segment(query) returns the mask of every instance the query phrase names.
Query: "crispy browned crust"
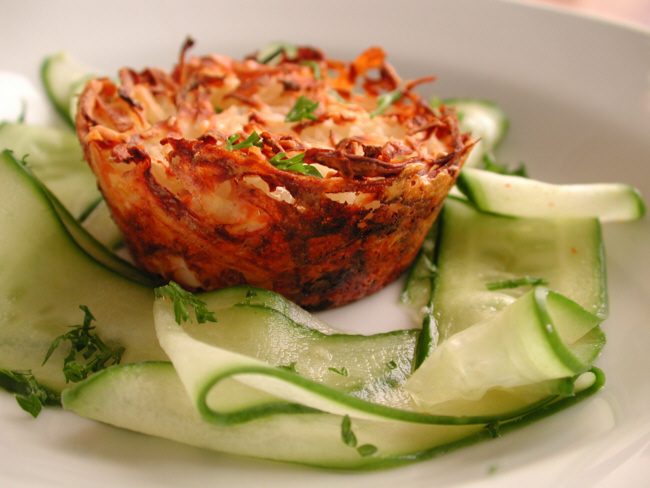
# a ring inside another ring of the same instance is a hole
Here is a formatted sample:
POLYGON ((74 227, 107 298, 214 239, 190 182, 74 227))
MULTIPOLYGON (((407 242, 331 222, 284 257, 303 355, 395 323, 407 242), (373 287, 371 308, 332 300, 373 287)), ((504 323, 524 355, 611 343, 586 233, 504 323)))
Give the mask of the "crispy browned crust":
POLYGON ((108 79, 91 80, 80 99, 77 130, 87 158, 133 258, 141 268, 193 290, 206 290, 238 284, 249 284, 271 289, 308 308, 319 309, 342 305, 379 290, 399 276, 410 265, 465 160, 472 142, 459 132, 457 118, 443 108, 436 113, 411 89, 425 79, 402 84, 379 48, 371 48, 350 64, 327 59, 317 50, 301 47, 294 59, 283 58, 272 66, 251 60, 237 61, 221 56, 182 58, 171 74, 158 69, 121 71, 121 88, 108 79), (304 152, 304 163, 317 165, 325 175, 324 179, 276 168, 268 160, 280 151, 292 156, 304 152), (319 103, 315 120, 304 120, 288 125, 273 115, 274 111, 286 112, 301 94, 319 103), (381 115, 368 117, 380 94, 398 89, 404 96, 381 115), (227 151, 226 139, 236 132, 242 141, 254 131, 261 135, 261 146, 227 151), (355 127, 383 124, 379 134, 356 134, 355 127), (233 127, 226 113, 238 113, 240 124, 233 127), (319 65, 324 78, 316 78, 312 62, 319 65), (277 88, 269 101, 268 86, 277 88), (380 73, 373 79, 370 70, 380 73))

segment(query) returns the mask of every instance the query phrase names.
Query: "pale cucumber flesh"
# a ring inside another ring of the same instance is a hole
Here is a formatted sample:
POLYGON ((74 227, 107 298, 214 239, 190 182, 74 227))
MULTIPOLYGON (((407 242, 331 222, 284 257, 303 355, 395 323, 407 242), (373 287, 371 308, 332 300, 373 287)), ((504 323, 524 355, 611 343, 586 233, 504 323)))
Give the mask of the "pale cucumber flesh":
POLYGON ((534 219, 506 217, 479 212, 466 202, 448 198, 442 213, 442 236, 438 245, 437 267, 439 275, 435 283, 434 313, 441 339, 444 340, 474 323, 483 321, 496 311, 511 303, 530 288, 523 287, 490 291, 487 284, 529 276, 546 280, 547 287, 566 296, 577 303, 590 313, 602 318, 608 314, 604 257, 600 224, 597 219, 534 219))
POLYGON ((31 370, 38 379, 47 386, 59 390, 67 387, 62 372, 63 350, 56 352, 46 364, 42 365, 48 347, 55 337, 66 332, 69 326, 80 324, 84 317, 79 305, 88 306, 97 320, 97 330, 107 344, 129 346, 122 360, 129 362, 167 358, 159 347, 153 328, 151 312, 153 290, 129 280, 104 267, 83 252, 61 224, 58 215, 41 187, 6 151, 0 154, 0 179, 3 183, 3 190, 0 194, 0 206, 3 210, 1 219, 3 231, 0 235, 0 267, 2 271, 0 286, 0 368, 12 370, 31 370), (20 241, 19 252, 16 245, 20 241))
POLYGON ((46 127, 28 125, 20 123, 3 122, 0 126, 0 150, 10 149, 17 159, 24 159, 33 173, 47 186, 75 218, 80 218, 101 199, 95 177, 88 165, 83 159, 83 154, 78 140, 74 132, 46 127))
POLYGON ((83 89, 87 80, 91 78, 92 74, 89 68, 85 67, 75 58, 66 52, 60 52, 45 59, 41 67, 41 78, 47 94, 50 100, 62 117, 73 129, 75 125, 76 109, 76 99, 83 89))
POLYGON ((458 426, 410 424, 402 422, 377 422, 352 419, 351 428, 357 438, 357 446, 372 445, 378 449, 373 455, 363 456, 354 448, 344 444, 341 438, 341 417, 329 414, 311 413, 279 415, 233 426, 224 427, 204 422, 195 409, 170 363, 144 363, 140 364, 114 366, 95 375, 84 382, 64 392, 63 401, 65 408, 86 417, 120 427, 201 447, 243 455, 337 469, 379 469, 397 466, 427 459, 503 434, 567 407, 591 395, 602 386, 603 378, 598 370, 591 386, 572 397, 566 398, 513 421, 489 428, 473 425, 458 426))
POLYGON ((89 210, 85 216, 81 220, 82 226, 96 239, 109 250, 114 250, 118 248, 122 245, 122 234, 112 218, 110 211, 105 200, 101 199, 93 208, 89 210))
MULTIPOLYGON (((227 290, 201 295, 220 315, 221 324, 209 330, 205 324, 186 326, 182 352, 195 362, 182 376, 190 375, 183 388, 170 363, 153 362, 118 366, 97 374, 69 390, 60 372, 63 352, 57 352, 45 366, 40 363, 52 339, 82 320, 78 305, 87 305, 97 318, 97 331, 107 343, 126 347, 125 363, 168 359, 153 334, 152 289, 124 279, 85 255, 67 233, 77 232, 76 239, 87 240, 66 215, 65 208, 4 152, 0 162, 0 179, 15 183, 0 199, 7 236, 0 238, 0 261, 3 267, 0 294, 4 313, 0 320, 0 369, 31 369, 40 381, 63 392, 64 406, 82 415, 143 432, 234 453, 336 468, 384 467, 428 457, 480 439, 492 437, 495 421, 505 430, 545 411, 538 406, 551 403, 553 409, 575 400, 558 400, 560 387, 541 378, 538 384, 515 386, 508 391, 490 390, 479 403, 455 400, 454 412, 475 412, 451 415, 443 409, 422 412, 399 391, 412 366, 417 332, 404 331, 367 337, 338 334, 283 299, 258 290, 263 299, 243 295, 243 290, 227 290), (372 445, 377 452, 366 456, 341 441, 342 414, 353 415, 352 427, 361 444, 372 445), (227 427, 215 425, 215 411, 225 412, 223 418, 250 411, 227 427), (203 351, 217 362, 200 372, 203 351), (225 395, 211 399, 209 390, 218 383, 225 395), (10 237, 26 243, 17 257, 10 237), (331 409, 332 413, 314 413, 314 408, 331 409), (207 410, 196 409, 197 399, 207 410), (289 348, 279 349, 277 344, 290 344, 289 348), (188 390, 194 380, 197 391, 188 390)), ((73 87, 83 84, 73 69, 56 72, 56 64, 48 66, 55 85, 67 77, 70 89, 51 93, 62 109, 74 99, 73 87)), ((565 373, 570 384, 575 378, 585 368, 568 368, 565 373)), ((594 384, 575 399, 591 393, 603 383, 597 375, 594 384)), ((548 342, 547 347, 559 350, 563 344, 548 342)), ((590 345, 585 345, 582 356, 589 357, 590 345)))
MULTIPOLYGON (((63 352, 52 357, 45 367, 41 367, 43 355, 53 338, 81 320, 80 304, 88 305, 97 319, 97 331, 107 343, 126 346, 125 362, 165 358, 152 334, 151 319, 152 291, 118 276, 84 255, 62 227, 50 201, 30 176, 11 159, 3 157, 0 172, 4 181, 11 181, 13 190, 1 195, 3 207, 8 210, 2 222, 13 238, 22 238, 28 243, 15 265, 6 264, 0 293, 10 301, 3 309, 14 312, 5 316, 0 324, 2 369, 32 369, 39 380, 60 389, 65 388, 60 371, 63 352), (42 283, 42 287, 33 287, 34 283, 42 283), (34 236, 33 229, 40 229, 34 236)), ((228 445, 204 443, 200 436, 189 440, 187 427, 196 417, 195 410, 179 418, 156 405, 186 402, 166 372, 164 383, 149 391, 157 398, 158 402, 143 393, 145 380, 131 373, 127 375, 128 382, 119 386, 120 395, 100 379, 112 377, 112 370, 106 370, 63 394, 66 406, 83 414, 121 426, 196 444, 245 454, 334 467, 355 467, 391 465, 426 457, 441 447, 460 442, 477 430, 480 438, 487 435, 481 424, 466 426, 467 419, 443 419, 443 422, 460 422, 460 426, 440 425, 423 426, 417 423, 398 421, 393 424, 355 419, 352 424, 360 443, 377 443, 378 455, 363 457, 356 450, 342 444, 340 438, 340 418, 329 414, 326 421, 305 413, 285 414, 227 429, 229 437, 219 430, 220 440, 229 439, 228 445), (100 385, 93 393, 113 399, 97 401, 92 394, 75 403, 70 398, 80 398, 87 385, 100 385), (302 441, 322 438, 310 452, 296 447, 302 441), (258 442, 268 435, 277 440, 277 444, 258 442), (134 395, 144 403, 122 401, 134 395), (285 441, 293 435, 297 436, 295 445, 285 441)), ((243 306, 260 307, 256 301, 263 295, 253 296, 246 290, 229 289, 219 293, 202 295, 209 304, 211 294, 215 310, 227 310, 248 297, 252 303, 243 306)), ((281 298, 268 295, 271 310, 283 310, 300 321, 302 314, 281 298)), ((12 240, 7 237, 0 248, 9 258, 2 263, 11 263, 16 258, 12 240)), ((207 436, 214 429, 202 420, 196 428, 207 436)), ((134 371, 125 366, 118 366, 115 371, 134 371)))
POLYGON ((509 122, 503 110, 496 104, 490 101, 473 99, 456 98, 443 100, 442 104, 456 109, 460 124, 461 131, 470 132, 473 137, 479 140, 472 149, 464 167, 469 168, 483 167, 484 156, 492 153, 504 138, 509 128, 509 122))
POLYGON ((571 185, 556 185, 518 176, 505 175, 474 168, 466 168, 461 173, 457 182, 457 186, 477 208, 487 212, 513 216, 532 217, 598 218, 603 222, 629 221, 641 218, 645 213, 645 205, 638 191, 632 186, 619 183, 602 183, 571 185))

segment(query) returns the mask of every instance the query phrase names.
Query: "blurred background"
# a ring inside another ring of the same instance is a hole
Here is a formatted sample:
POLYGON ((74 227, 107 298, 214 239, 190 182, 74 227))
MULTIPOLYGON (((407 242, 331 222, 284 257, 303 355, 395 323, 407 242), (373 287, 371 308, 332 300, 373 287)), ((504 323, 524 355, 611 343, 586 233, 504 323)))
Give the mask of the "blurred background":
POLYGON ((627 23, 646 28, 650 28, 650 0, 519 0, 523 2, 551 6, 583 13, 590 15, 627 23))

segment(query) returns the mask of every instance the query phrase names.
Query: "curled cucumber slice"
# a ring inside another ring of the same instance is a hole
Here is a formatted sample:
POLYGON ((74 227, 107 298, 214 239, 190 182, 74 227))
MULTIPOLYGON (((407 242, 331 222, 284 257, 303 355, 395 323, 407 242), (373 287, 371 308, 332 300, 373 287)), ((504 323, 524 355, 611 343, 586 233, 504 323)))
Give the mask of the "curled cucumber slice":
POLYGON ((464 168, 457 181, 457 186, 477 208, 484 211, 499 214, 524 217, 597 217, 603 222, 637 220, 645 214, 645 205, 638 191, 629 185, 620 183, 580 184, 570 185, 556 185, 517 176, 504 175, 474 168, 464 168))
POLYGON ((41 67, 41 78, 48 97, 58 112, 69 125, 74 129, 77 107, 78 96, 83 90, 87 81, 93 77, 93 72, 68 53, 63 51, 46 58, 41 67))
POLYGON ((488 390, 495 388, 516 388, 552 380, 580 375, 588 370, 605 343, 604 335, 598 327, 601 319, 587 312, 574 302, 544 288, 539 287, 528 292, 485 321, 472 325, 441 343, 407 381, 405 388, 424 406, 460 399, 477 400, 484 396, 488 390))
POLYGON ((464 167, 482 167, 484 156, 493 152, 507 134, 509 127, 509 120, 498 104, 485 100, 464 98, 445 99, 440 103, 456 109, 462 131, 471 133, 474 138, 480 139, 471 152, 464 167))
POLYGON ((513 421, 485 427, 474 425, 457 426, 412 424, 401 422, 371 421, 352 418, 347 432, 353 432, 356 446, 347 445, 342 438, 344 417, 321 413, 288 414, 258 419, 236 425, 222 426, 205 421, 198 413, 171 363, 163 362, 149 362, 137 364, 119 365, 102 371, 63 393, 63 407, 82 416, 120 427, 200 447, 242 455, 337 469, 383 469, 429 459, 506 433, 545 417, 584 399, 599 390, 605 381, 600 370, 594 369, 587 388, 577 393, 513 421), (364 446, 374 446, 375 451, 357 449, 364 446))
POLYGON ((23 159, 30 169, 52 192, 70 212, 76 218, 80 218, 101 199, 95 177, 87 163, 83 159, 83 153, 76 135, 71 131, 20 123, 3 122, 0 126, 0 150, 11 150, 17 159, 23 159))

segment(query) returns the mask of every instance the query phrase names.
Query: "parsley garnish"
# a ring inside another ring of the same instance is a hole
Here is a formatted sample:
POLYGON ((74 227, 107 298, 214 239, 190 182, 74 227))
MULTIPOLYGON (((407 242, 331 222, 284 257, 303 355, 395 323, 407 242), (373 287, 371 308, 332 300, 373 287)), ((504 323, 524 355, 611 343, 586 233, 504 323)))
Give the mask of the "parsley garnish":
POLYGON ((375 454, 378 450, 376 446, 370 444, 366 444, 361 446, 357 447, 357 450, 359 454, 363 457, 371 456, 371 455, 375 454))
POLYGON ((344 444, 350 447, 356 447, 357 439, 351 428, 351 418, 347 415, 342 419, 341 430, 341 434, 344 444))
POLYGON ((193 307, 198 323, 204 323, 208 321, 213 322, 217 322, 217 320, 212 312, 208 310, 206 303, 197 298, 196 296, 180 287, 181 286, 172 281, 168 285, 161 287, 155 289, 155 298, 166 298, 172 300, 174 307, 175 320, 179 325, 185 321, 191 321, 191 317, 187 307, 193 307))
POLYGON ((292 60, 297 58, 298 54, 298 50, 296 46, 292 44, 281 42, 276 42, 270 44, 259 50, 256 56, 256 61, 263 64, 277 64, 280 55, 284 53, 287 59, 292 60))
POLYGON ((295 361, 286 366, 287 365, 283 365, 277 367, 280 369, 285 370, 297 374, 296 366, 297 362, 295 361))
POLYGON ((315 102, 306 97, 301 95, 285 117, 284 122, 299 122, 303 119, 317 120, 317 117, 313 113, 319 105, 319 102, 315 102))
POLYGON ((35 418, 38 416, 44 406, 60 405, 60 395, 39 384, 33 375, 31 371, 15 371, 0 370, 0 385, 8 391, 13 393, 20 407, 35 418))
POLYGON ((279 152, 268 161, 278 169, 298 172, 300 173, 319 178, 323 178, 323 177, 316 167, 304 163, 303 160, 306 153, 300 153, 291 158, 287 158, 286 152, 279 152))
POLYGON ((349 373, 346 367, 342 367, 341 370, 331 367, 329 367, 328 370, 332 372, 346 377, 349 376, 349 373))
POLYGON ((285 169, 290 166, 294 164, 302 163, 305 155, 305 153, 300 153, 295 156, 291 158, 288 158, 286 153, 282 152, 279 152, 269 160, 270 163, 277 167, 281 169, 285 169))
POLYGON ((378 104, 377 108, 370 113, 370 118, 383 114, 388 107, 399 100, 403 97, 403 93, 399 90, 395 90, 388 93, 379 96, 377 100, 378 104))
POLYGON ((53 352, 59 345, 61 341, 70 341, 70 351, 64 360, 63 372, 67 382, 77 382, 87 378, 89 374, 94 373, 111 365, 118 364, 125 349, 121 347, 114 350, 109 347, 95 334, 90 331, 96 328, 91 326, 91 322, 95 319, 87 307, 82 305, 78 307, 85 312, 83 325, 70 326, 71 331, 57 337, 51 344, 46 354, 43 364, 47 362, 53 352), (79 356, 79 360, 83 359, 81 363, 77 361, 79 356))
POLYGON ((257 292, 251 289, 248 289, 245 298, 245 303, 246 305, 250 305, 251 303, 251 299, 253 298, 257 298, 258 296, 257 292))
POLYGON ((304 60, 306 61, 302 61, 298 64, 309 66, 312 70, 314 74, 314 78, 317 80, 321 80, 322 79, 322 75, 320 66, 316 61, 312 60, 304 60))
POLYGON ((264 145, 260 142, 261 138, 254 130, 245 140, 239 143, 235 144, 235 142, 241 137, 237 134, 232 134, 226 141, 226 150, 229 151, 237 150, 238 149, 249 148, 253 146, 260 147, 264 145))
POLYGON ((346 446, 356 448, 358 453, 363 457, 370 456, 377 452, 378 449, 373 445, 369 444, 365 444, 357 447, 357 440, 356 436, 352 430, 351 425, 351 420, 349 416, 345 415, 342 421, 341 426, 341 436, 343 441, 346 446))
POLYGON ((329 90, 328 93, 334 97, 339 103, 347 104, 348 102, 341 96, 339 92, 333 89, 331 90, 329 90))
POLYGON ((502 289, 508 289, 520 287, 529 285, 533 286, 544 285, 548 285, 548 281, 546 279, 527 276, 521 278, 501 281, 496 282, 492 282, 486 283, 486 288, 492 291, 502 289))
POLYGON ((386 363, 389 369, 392 370, 396 369, 397 367, 397 363, 393 360, 390 361, 386 363))

